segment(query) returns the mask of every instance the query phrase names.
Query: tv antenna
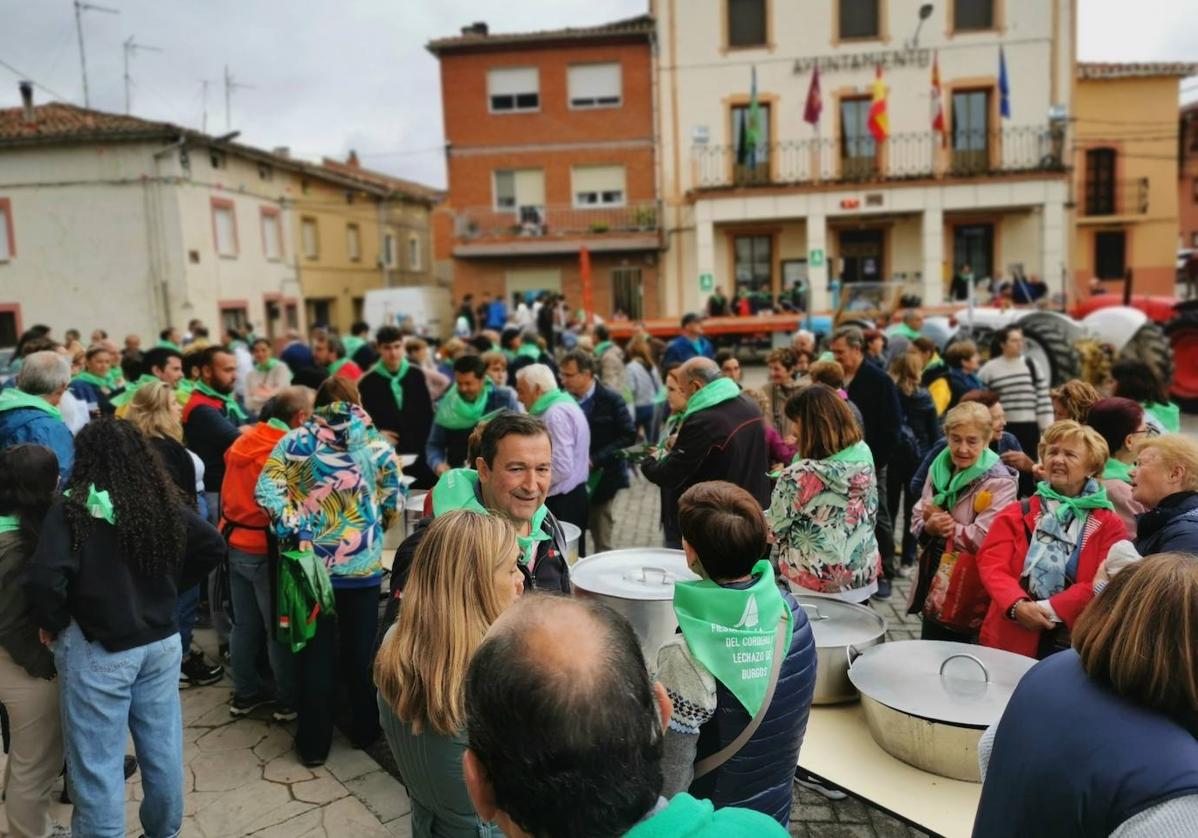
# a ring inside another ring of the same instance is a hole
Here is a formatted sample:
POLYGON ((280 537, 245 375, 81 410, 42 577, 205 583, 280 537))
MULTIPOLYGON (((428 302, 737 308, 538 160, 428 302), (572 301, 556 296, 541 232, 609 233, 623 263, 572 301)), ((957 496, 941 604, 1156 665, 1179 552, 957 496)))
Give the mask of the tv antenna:
POLYGON ((233 90, 238 89, 253 89, 253 86, 235 81, 229 70, 228 65, 225 65, 224 72, 225 116, 226 118, 226 131, 232 131, 231 118, 231 95, 233 90))
POLYGON ((87 70, 86 65, 85 48, 82 18, 84 12, 93 11, 111 14, 120 14, 119 10, 78 0, 74 0, 75 15, 82 76, 84 99, 85 108, 90 108, 90 99, 87 70))
POLYGON ((139 51, 158 52, 163 52, 162 48, 136 43, 134 36, 130 36, 123 44, 124 70, 124 82, 126 114, 131 114, 131 79, 129 67, 131 57, 139 51))

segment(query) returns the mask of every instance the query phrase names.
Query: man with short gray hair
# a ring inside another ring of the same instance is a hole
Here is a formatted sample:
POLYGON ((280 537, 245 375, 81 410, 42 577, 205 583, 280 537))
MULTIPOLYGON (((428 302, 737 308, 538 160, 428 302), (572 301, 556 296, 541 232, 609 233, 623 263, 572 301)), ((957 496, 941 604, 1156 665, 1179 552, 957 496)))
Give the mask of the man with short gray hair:
POLYGON ((53 450, 57 457, 61 479, 65 482, 73 463, 73 438, 61 415, 58 406, 70 382, 70 366, 66 359, 53 350, 33 352, 25 357, 14 386, 0 392, 0 449, 23 443, 43 445, 53 450))
POLYGON ((692 485, 709 480, 723 480, 744 487, 764 509, 769 503, 771 488, 767 473, 769 466, 762 413, 754 401, 742 393, 735 381, 721 376, 719 367, 709 358, 694 358, 681 365, 676 374, 687 397, 686 410, 667 421, 667 439, 656 456, 640 466, 645 477, 662 488, 662 515, 666 547, 681 548, 681 538, 677 517, 678 500, 692 485))

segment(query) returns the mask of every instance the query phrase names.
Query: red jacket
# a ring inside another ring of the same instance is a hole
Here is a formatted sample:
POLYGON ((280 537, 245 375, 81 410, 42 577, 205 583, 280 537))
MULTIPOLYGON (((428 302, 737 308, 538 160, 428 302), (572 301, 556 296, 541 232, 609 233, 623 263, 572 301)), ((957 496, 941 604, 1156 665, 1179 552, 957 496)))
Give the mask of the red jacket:
MULTIPOLYGON (((1040 513, 1040 498, 1034 495, 1029 502, 1029 513, 1024 517, 1020 501, 1012 502, 996 516, 977 556, 978 572, 992 600, 980 633, 980 645, 998 648, 1031 657, 1036 656, 1040 632, 1029 631, 1006 615, 1017 600, 1030 598, 1020 583, 1028 547, 1027 531, 1034 532, 1040 513)), ((1083 532, 1075 583, 1049 599, 1054 610, 1070 629, 1093 596, 1092 584, 1095 573, 1114 543, 1127 538, 1125 527, 1116 512, 1105 509, 1091 510, 1083 532)))
POLYGON ((223 534, 231 526, 227 539, 231 547, 251 554, 264 555, 268 552, 266 529, 269 525, 269 518, 255 500, 255 488, 266 460, 277 443, 287 432, 260 421, 253 429, 240 436, 225 452, 225 473, 221 488, 221 512, 220 529, 223 534))
POLYGON ((361 378, 364 374, 363 370, 353 361, 349 360, 339 368, 335 375, 352 381, 356 381, 361 378))

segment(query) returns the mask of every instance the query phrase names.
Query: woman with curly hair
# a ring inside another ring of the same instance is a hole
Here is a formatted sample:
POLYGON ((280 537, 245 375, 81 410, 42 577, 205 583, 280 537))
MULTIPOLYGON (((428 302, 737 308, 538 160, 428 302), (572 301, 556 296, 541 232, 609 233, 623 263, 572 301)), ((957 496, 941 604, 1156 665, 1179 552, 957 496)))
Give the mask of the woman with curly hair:
POLYGON ((52 645, 58 676, 70 790, 75 804, 71 823, 73 835, 123 834, 125 826, 124 751, 131 733, 141 767, 144 795, 140 810, 143 828, 148 835, 177 835, 183 818, 183 756, 181 710, 178 691, 181 651, 175 616, 177 591, 196 585, 226 553, 220 534, 188 506, 140 431, 128 422, 104 418, 89 422, 75 439, 76 462, 62 495, 50 504, 30 567, 27 588, 30 607, 43 643, 52 645))

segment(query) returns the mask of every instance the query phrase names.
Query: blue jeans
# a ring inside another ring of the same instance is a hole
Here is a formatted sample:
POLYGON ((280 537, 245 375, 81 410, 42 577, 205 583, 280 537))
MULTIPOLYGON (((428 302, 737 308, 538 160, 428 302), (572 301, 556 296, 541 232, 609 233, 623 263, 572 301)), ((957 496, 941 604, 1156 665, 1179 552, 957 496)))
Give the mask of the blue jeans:
MULTIPOLYGON (((231 622, 220 593, 217 589, 218 570, 214 569, 210 574, 207 582, 209 593, 209 607, 211 624, 218 637, 218 641, 221 645, 230 643, 231 622)), ((220 492, 204 492, 205 503, 208 509, 208 519, 211 524, 219 529, 220 511, 220 492)))
POLYGON ((653 404, 635 406, 634 413, 634 425, 638 431, 643 431, 645 442, 649 444, 656 444, 659 431, 658 412, 657 405, 653 404))
POLYGON ((142 776, 144 797, 138 813, 147 838, 172 838, 180 832, 183 815, 183 752, 181 710, 178 688, 181 648, 177 634, 121 652, 109 652, 98 642, 88 642, 74 621, 58 636, 54 650, 60 688, 60 704, 71 795, 74 805, 71 826, 72 834, 100 838, 125 836, 125 785, 123 763, 127 738, 131 733, 142 776))
POLYGON ((274 613, 271 606, 271 573, 267 556, 243 552, 231 547, 229 551, 231 596, 234 616, 230 641, 231 664, 235 696, 249 699, 262 691, 256 662, 265 643, 276 686, 278 700, 290 707, 295 707, 295 658, 289 649, 275 639, 274 626, 274 613))

